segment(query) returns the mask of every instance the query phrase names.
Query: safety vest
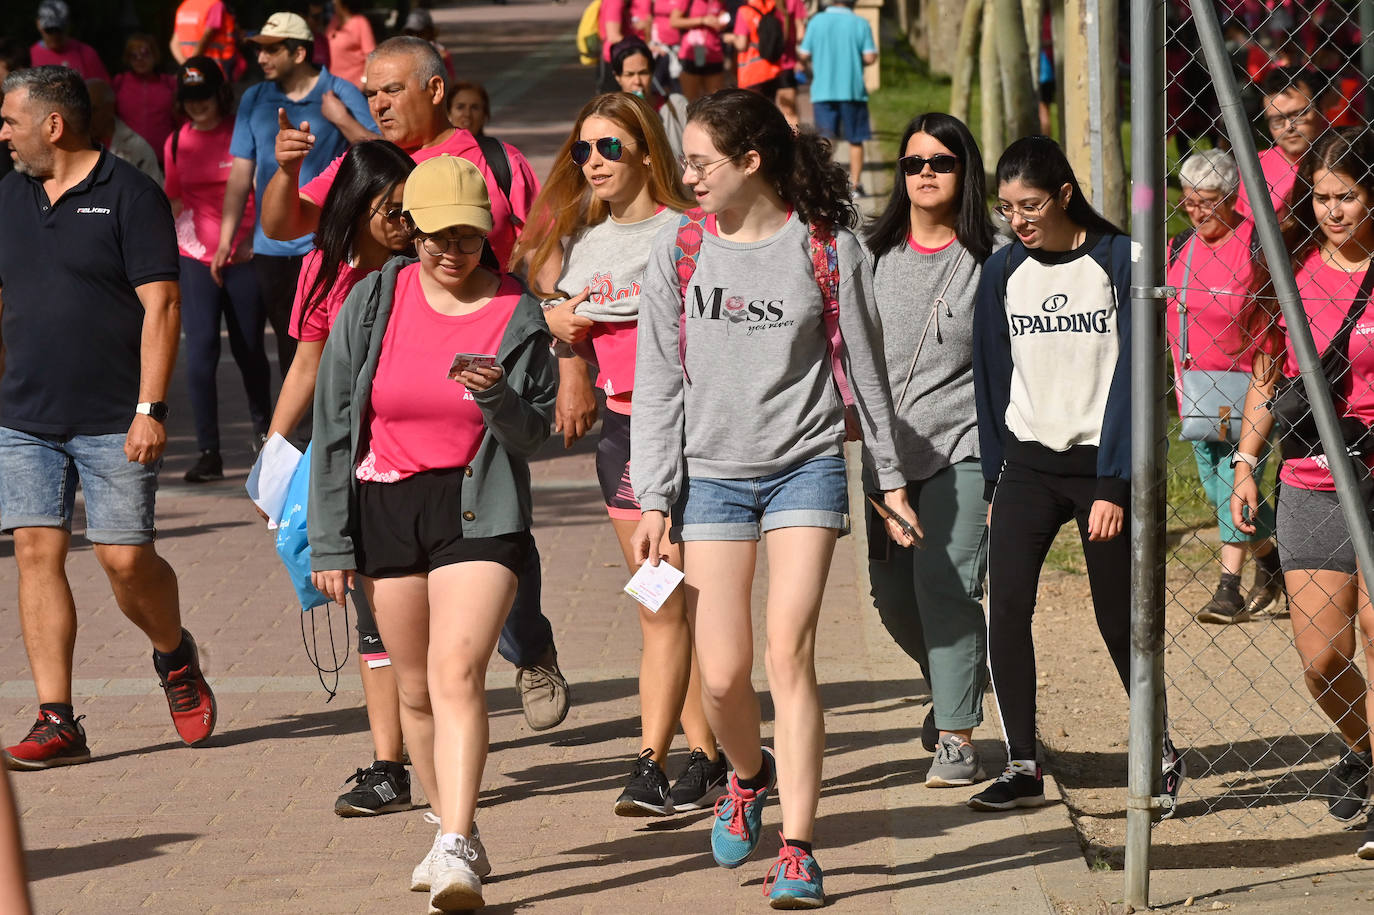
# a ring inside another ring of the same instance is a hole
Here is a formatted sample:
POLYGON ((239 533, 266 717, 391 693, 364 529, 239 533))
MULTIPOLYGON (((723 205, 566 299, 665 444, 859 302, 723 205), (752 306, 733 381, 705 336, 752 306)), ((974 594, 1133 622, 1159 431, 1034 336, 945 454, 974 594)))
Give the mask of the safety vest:
POLYGON ((764 83, 777 77, 782 72, 779 64, 764 59, 759 52, 758 23, 763 15, 776 15, 777 4, 772 0, 754 0, 747 0, 736 11, 736 17, 743 17, 747 25, 748 45, 739 52, 737 66, 737 83, 742 89, 764 83))
MULTIPOLYGON (((191 56, 205 31, 204 23, 211 8, 222 0, 184 0, 177 9, 174 26, 174 36, 184 56, 191 56)), ((224 9, 223 26, 212 33, 203 50, 204 55, 216 60, 225 62, 233 60, 239 53, 233 39, 237 23, 226 5, 224 9)))

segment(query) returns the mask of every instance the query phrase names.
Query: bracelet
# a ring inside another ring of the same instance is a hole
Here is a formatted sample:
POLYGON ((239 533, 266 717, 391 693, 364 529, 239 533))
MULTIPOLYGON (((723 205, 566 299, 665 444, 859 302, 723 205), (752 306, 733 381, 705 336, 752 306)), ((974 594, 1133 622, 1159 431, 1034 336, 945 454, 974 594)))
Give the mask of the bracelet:
POLYGON ((1256 468, 1260 460, 1260 456, 1237 451, 1232 454, 1230 465, 1233 469, 1238 463, 1244 463, 1253 470, 1256 468))

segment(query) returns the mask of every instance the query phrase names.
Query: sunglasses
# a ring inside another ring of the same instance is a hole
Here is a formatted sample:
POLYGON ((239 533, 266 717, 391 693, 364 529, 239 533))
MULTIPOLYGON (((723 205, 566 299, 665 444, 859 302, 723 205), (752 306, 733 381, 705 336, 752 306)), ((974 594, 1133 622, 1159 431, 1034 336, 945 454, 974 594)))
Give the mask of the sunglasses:
POLYGON ((922 172, 928 164, 933 172, 937 174, 950 174, 955 172, 960 163, 958 157, 948 154, 938 154, 927 158, 914 155, 905 156, 898 159, 898 163, 905 175, 914 176, 922 172))
MULTIPOLYGON (((604 158, 610 161, 619 161, 625 150, 625 144, 617 137, 601 137, 594 141, 595 148, 604 158)), ((570 155, 574 163, 579 166, 583 166, 590 158, 593 145, 593 141, 579 140, 572 145, 570 155)))

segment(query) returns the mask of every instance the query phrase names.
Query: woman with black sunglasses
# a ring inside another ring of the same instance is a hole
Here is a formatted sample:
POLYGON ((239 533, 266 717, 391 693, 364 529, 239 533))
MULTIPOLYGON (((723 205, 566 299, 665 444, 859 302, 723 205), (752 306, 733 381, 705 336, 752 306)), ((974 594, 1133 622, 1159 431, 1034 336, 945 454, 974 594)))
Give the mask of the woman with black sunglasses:
MULTIPOLYGON (((1041 568, 1059 528, 1070 520, 1077 521, 1099 630, 1123 685, 1129 689, 1131 556, 1126 510, 1130 495, 1131 428, 1130 417, 1131 239, 1089 205, 1061 148, 1049 137, 1033 136, 1014 142, 997 165, 998 211, 1016 239, 990 257, 981 276, 975 301, 973 358, 980 454, 989 508, 988 607, 991 672, 1008 745, 1008 766, 995 782, 968 802, 974 810, 1005 810, 1045 803, 1042 773, 1036 759, 1036 684, 1032 620, 1041 568)), ((1183 760, 1166 735, 1163 742, 1163 791, 1176 797, 1184 772, 1183 760)))
MULTIPOLYGON (((547 309, 546 318, 559 344, 560 386, 556 416, 568 447, 591 427, 597 414, 585 363, 593 362, 607 403, 595 462, 605 504, 629 569, 635 570, 630 539, 641 516, 628 477, 632 397, 641 288, 654 237, 691 205, 677 176, 674 159, 661 120, 644 99, 624 92, 601 95, 583 107, 533 208, 529 227, 513 255, 549 293, 572 297, 547 309)), ((613 811, 620 816, 658 816, 708 807, 724 789, 726 765, 703 713, 683 595, 679 588, 656 613, 640 605, 638 613, 643 642, 640 683, 641 747, 613 811), (664 769, 679 721, 691 750, 683 775, 670 787, 664 769)), ((665 542, 674 565, 681 567, 678 552, 665 542)))
POLYGON ((904 133, 894 190, 885 210, 868 231, 867 242, 875 260, 874 296, 883 321, 886 361, 896 420, 894 434, 909 499, 925 530, 924 550, 893 545, 881 531, 882 522, 869 507, 870 543, 869 572, 875 604, 888 631, 921 669, 931 691, 932 705, 921 730, 924 748, 937 754, 926 776, 927 787, 968 786, 986 777, 971 733, 983 720, 982 699, 987 683, 986 627, 981 601, 987 558, 986 514, 976 426, 972 362, 974 293, 985 262, 999 244, 987 209, 983 161, 975 140, 962 121, 944 113, 925 113, 910 121, 904 133))

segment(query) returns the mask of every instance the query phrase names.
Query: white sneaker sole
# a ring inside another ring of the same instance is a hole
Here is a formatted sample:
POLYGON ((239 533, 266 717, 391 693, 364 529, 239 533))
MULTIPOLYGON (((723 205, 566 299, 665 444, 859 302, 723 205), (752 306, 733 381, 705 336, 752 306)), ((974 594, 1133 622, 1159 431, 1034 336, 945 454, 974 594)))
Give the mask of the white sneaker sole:
POLYGON ((1366 842, 1357 850, 1357 857, 1363 860, 1374 860, 1374 839, 1366 842))
POLYGON ((717 800, 727 792, 723 785, 711 789, 699 799, 687 803, 674 805, 673 812, 681 813, 713 808, 717 800))
POLYGON ((967 802, 967 806, 973 810, 986 811, 1005 811, 1020 808, 1038 808, 1046 805, 1047 801, 1044 795, 1019 798, 1012 801, 999 804, 980 800, 975 797, 967 802))
POLYGON ((442 912, 453 911, 465 911, 482 908, 484 904, 480 883, 475 887, 459 882, 455 882, 431 892, 430 906, 442 912))
POLYGON ((980 767, 969 777, 946 778, 938 775, 929 775, 924 785, 929 788, 958 787, 967 787, 983 781, 987 778, 985 771, 980 767))

